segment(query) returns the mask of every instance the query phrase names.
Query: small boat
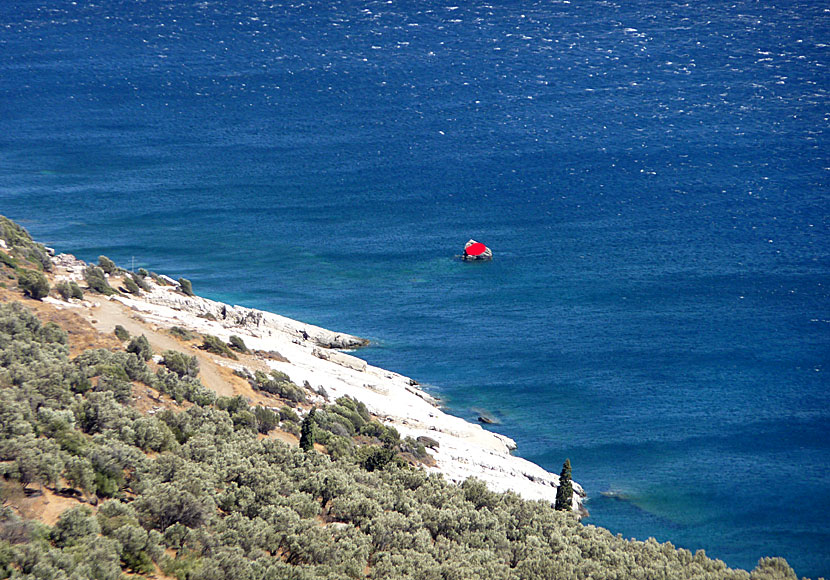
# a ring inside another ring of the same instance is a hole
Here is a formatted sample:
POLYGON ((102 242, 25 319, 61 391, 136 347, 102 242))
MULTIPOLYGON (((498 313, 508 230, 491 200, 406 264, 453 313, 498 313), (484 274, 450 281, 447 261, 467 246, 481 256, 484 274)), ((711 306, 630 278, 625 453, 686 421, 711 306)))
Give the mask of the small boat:
POLYGON ((465 244, 464 254, 462 255, 462 259, 466 261, 479 261, 492 260, 493 255, 491 249, 484 244, 471 239, 465 244))

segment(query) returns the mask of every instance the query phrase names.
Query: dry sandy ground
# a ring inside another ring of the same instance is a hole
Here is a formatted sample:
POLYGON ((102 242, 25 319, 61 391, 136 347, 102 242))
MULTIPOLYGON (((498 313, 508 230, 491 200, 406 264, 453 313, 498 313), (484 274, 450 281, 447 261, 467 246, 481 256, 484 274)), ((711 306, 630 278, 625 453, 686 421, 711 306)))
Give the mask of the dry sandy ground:
POLYGON ((100 299, 92 310, 82 312, 93 326, 101 333, 112 334, 116 325, 121 325, 133 335, 138 336, 142 334, 146 336, 155 353, 160 353, 166 350, 175 350, 194 355, 198 358, 200 366, 200 379, 204 385, 222 396, 232 396, 236 394, 233 387, 219 371, 212 357, 206 353, 193 347, 189 344, 178 340, 165 331, 153 328, 136 319, 137 315, 133 313, 121 303, 104 299, 100 299))
POLYGON ((6 505, 12 507, 23 517, 27 519, 37 519, 51 526, 56 523, 61 513, 67 509, 82 504, 79 500, 73 497, 59 496, 46 488, 40 489, 36 486, 32 486, 26 494, 21 485, 16 483, 7 483, 4 492, 6 496, 6 505))
MULTIPOLYGON (((243 366, 249 369, 267 372, 271 370, 263 360, 251 355, 237 354, 240 360, 236 362, 204 351, 197 348, 200 340, 184 341, 170 335, 168 329, 159 327, 144 321, 140 315, 118 301, 98 297, 96 304, 91 310, 82 310, 81 315, 100 333, 114 337, 113 333, 116 325, 121 325, 134 336, 145 335, 156 355, 168 350, 174 350, 196 356, 199 361, 199 378, 204 385, 221 396, 231 396, 242 395, 254 405, 260 404, 266 406, 283 406, 279 398, 254 390, 246 380, 234 374, 233 368, 243 366)), ((121 342, 115 341, 121 347, 121 342)))

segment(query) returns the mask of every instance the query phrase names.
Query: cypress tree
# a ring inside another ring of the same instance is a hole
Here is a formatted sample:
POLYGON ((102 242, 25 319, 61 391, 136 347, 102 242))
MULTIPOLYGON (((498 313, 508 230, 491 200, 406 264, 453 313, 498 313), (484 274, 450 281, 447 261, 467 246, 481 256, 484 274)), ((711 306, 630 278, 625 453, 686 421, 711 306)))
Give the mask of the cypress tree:
POLYGON ((301 427, 301 435, 299 444, 302 449, 307 452, 313 450, 314 442, 314 438, 315 408, 312 408, 303 421, 301 427))
POLYGON ((566 511, 570 511, 572 507, 573 490, 571 476, 571 467, 569 459, 565 459, 560 476, 559 486, 557 490, 555 505, 555 510, 566 511))

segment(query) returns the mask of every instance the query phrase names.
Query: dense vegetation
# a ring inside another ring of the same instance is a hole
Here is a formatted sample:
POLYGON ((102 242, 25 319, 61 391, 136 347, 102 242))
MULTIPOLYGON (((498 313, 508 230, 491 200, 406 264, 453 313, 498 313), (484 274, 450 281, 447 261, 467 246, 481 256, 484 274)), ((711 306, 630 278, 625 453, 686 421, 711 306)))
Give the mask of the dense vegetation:
POLYGON ((4 216, 0 216, 0 238, 5 244, 5 251, 0 251, 0 263, 12 268, 22 265, 30 265, 35 267, 39 270, 48 272, 52 271, 52 263, 47 250, 42 244, 35 242, 24 228, 4 216))
MULTIPOLYGON (((281 373, 245 375, 252 385, 274 401, 275 407, 252 407, 243 397, 218 397, 199 382, 197 358, 168 349, 155 364, 147 337, 134 335, 125 350, 92 349, 70 358, 67 333, 53 322, 44 324, 20 303, 0 305, 0 578, 116 580, 126 571, 146 575, 157 569, 182 580, 245 580, 375 578, 439 580, 450 579, 715 578, 765 580, 796 577, 783 559, 763 559, 752 573, 727 569, 723 562, 652 540, 638 543, 580 523, 570 511, 556 511, 549 503, 524 501, 513 493, 495 494, 474 478, 457 487, 419 468, 418 461, 428 459, 424 446, 437 447, 429 438, 402 439, 396 430, 374 420, 363 404, 346 397, 306 411, 314 395, 281 373), (33 495, 48 490, 74 499, 76 506, 64 511, 54 527, 23 518, 14 503, 21 490, 33 495), (164 392, 177 402, 153 414, 142 414, 132 406, 138 392, 164 392), (278 427, 304 438, 303 449, 264 436, 278 427)), ((11 262, 40 255, 27 246, 16 246, 11 262)))
POLYGON ((52 268, 52 263, 47 250, 43 245, 33 241, 26 230, 4 216, 0 216, 0 278, 0 287, 7 287, 7 283, 16 280, 18 288, 28 297, 39 300, 48 295, 51 289, 49 282, 43 272, 50 272, 52 268))
MULTIPOLYGON (((555 511, 548 503, 523 501, 514 494, 495 494, 475 479, 456 487, 401 460, 402 441, 368 415, 359 403, 346 399, 319 410, 310 424, 320 441, 339 449, 337 459, 313 450, 305 451, 271 439, 258 439, 258 418, 242 398, 217 398, 194 378, 196 362, 170 351, 164 353, 165 366, 154 373, 137 353, 90 350, 70 360, 66 333, 54 324, 44 324, 17 303, 0 306, 0 469, 6 490, 15 480, 29 488, 46 487, 89 501, 65 512, 53 528, 21 519, 8 505, 0 511, 0 577, 116 579, 123 569, 149 573, 155 563, 172 576, 195 579, 415 578, 749 578, 747 572, 728 570, 722 562, 651 540, 636 543, 579 523, 573 514, 555 511), (145 417, 129 406, 134 387, 141 383, 198 404, 145 417), (377 438, 366 434, 379 429, 377 438)), ((751 577, 770 578, 769 572, 788 569, 781 560, 764 560, 751 577)))

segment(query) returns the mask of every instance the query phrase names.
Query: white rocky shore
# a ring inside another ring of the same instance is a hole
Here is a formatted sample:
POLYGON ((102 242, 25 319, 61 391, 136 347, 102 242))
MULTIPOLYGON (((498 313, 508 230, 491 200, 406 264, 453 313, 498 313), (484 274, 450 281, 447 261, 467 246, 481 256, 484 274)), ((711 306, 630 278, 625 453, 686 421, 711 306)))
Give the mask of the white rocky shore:
MULTIPOLYGON (((298 385, 307 383, 314 389, 323 388, 331 400, 346 395, 363 402, 372 413, 395 428, 404 436, 432 438, 439 446, 431 451, 437 465, 429 469, 442 473, 447 479, 459 483, 472 476, 484 481, 491 490, 512 491, 527 499, 554 502, 559 476, 510 453, 516 447, 513 440, 443 412, 433 397, 416 387, 417 383, 405 376, 369 365, 364 360, 336 349, 351 349, 368 344, 364 339, 307 324, 268 312, 225 304, 196 296, 187 296, 177 291, 177 282, 166 277, 173 285, 164 287, 148 280, 152 290, 139 296, 118 295, 110 298, 126 305, 148 322, 163 327, 181 326, 197 332, 215 335, 227 342, 232 334, 241 337, 250 349, 278 352, 288 362, 266 361, 269 366, 285 373, 298 385)), ((62 254, 54 258, 57 278, 81 280, 84 263, 69 255, 62 254)), ((575 481, 573 509, 583 513, 584 491, 575 481)), ((228 367, 240 366, 228 360, 228 367)))

